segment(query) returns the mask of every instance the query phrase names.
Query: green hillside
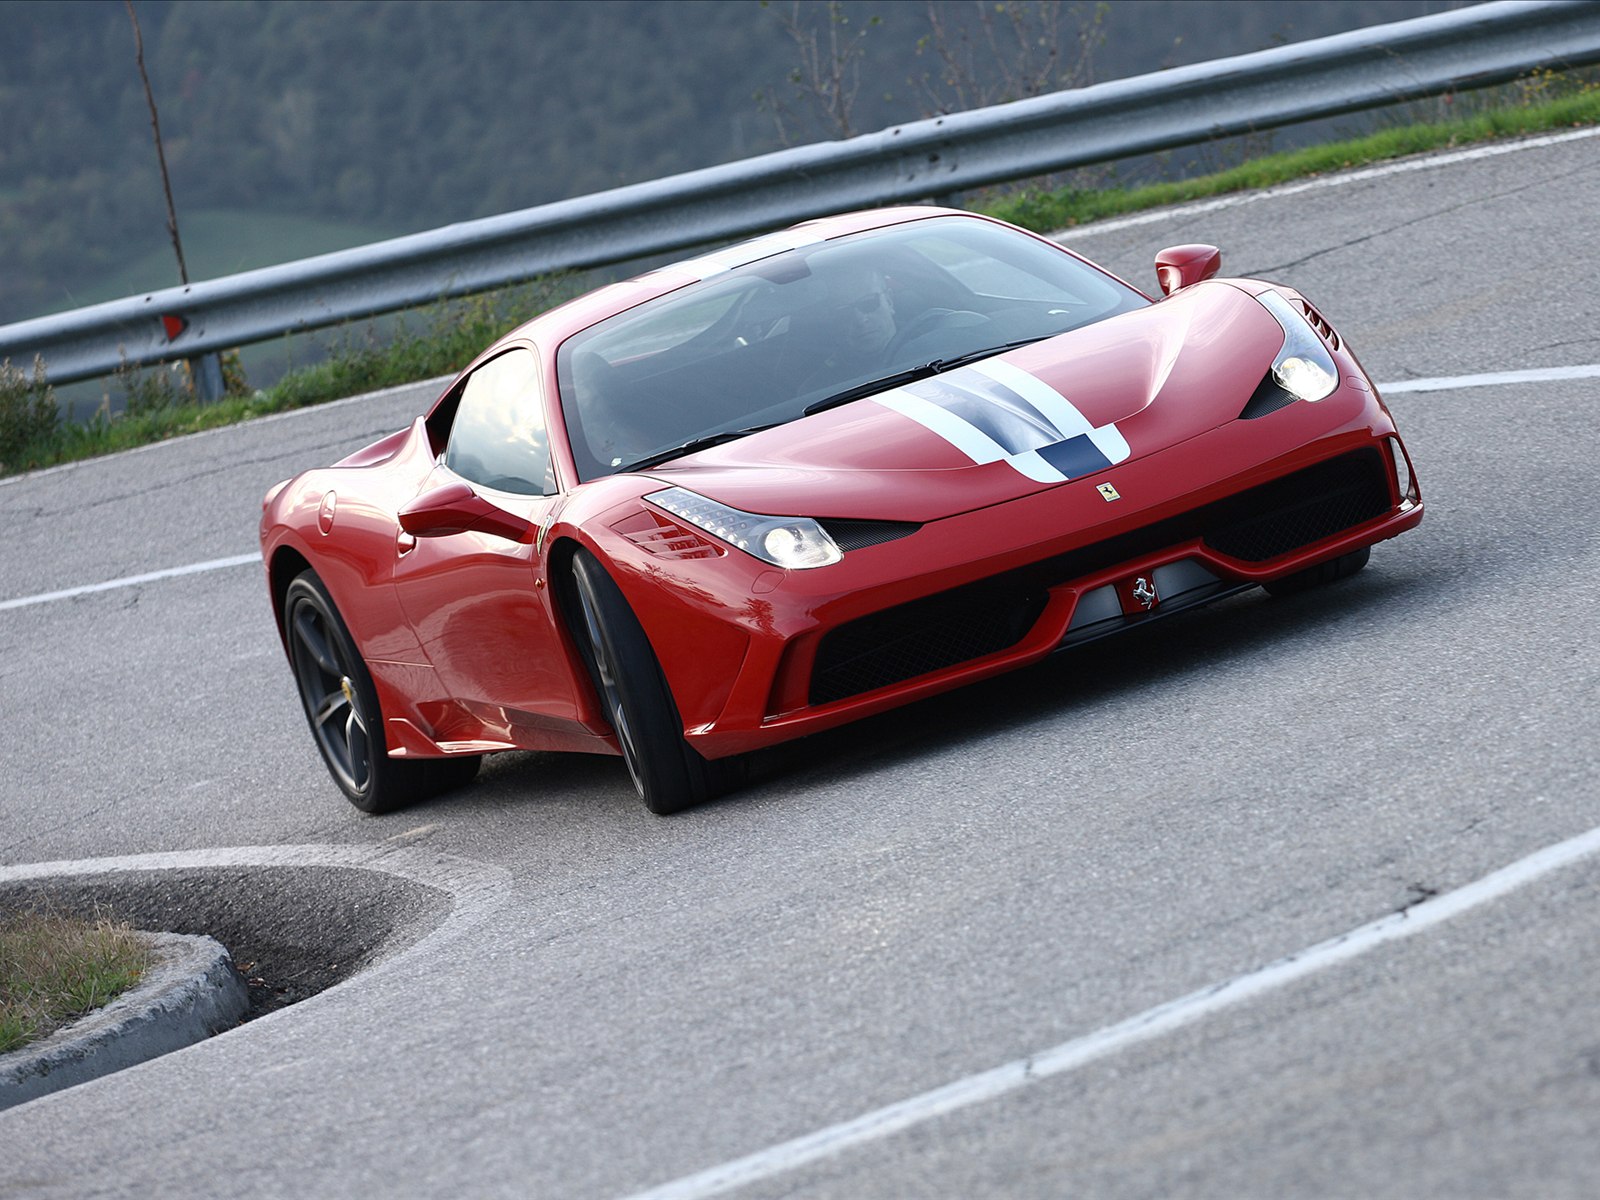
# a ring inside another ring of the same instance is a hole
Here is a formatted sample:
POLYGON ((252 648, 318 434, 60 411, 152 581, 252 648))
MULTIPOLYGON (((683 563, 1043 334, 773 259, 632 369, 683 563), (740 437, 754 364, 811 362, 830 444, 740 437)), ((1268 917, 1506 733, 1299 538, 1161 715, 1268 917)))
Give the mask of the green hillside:
MULTIPOLYGON (((135 0, 193 278, 605 189, 778 148, 1099 79, 1118 77, 1458 6, 1459 0, 1327 0, 1313 4, 1126 0, 1100 5, 1003 1, 825 0, 609 0, 605 3, 354 0, 309 3, 290 0, 135 0)), ((11 0, 0 8, 6 48, 0 96, 0 322, 175 282, 166 244, 164 204, 127 11, 120 0, 11 0)))
MULTIPOLYGON (((181 226, 185 256, 192 278, 206 279, 344 249, 395 236, 404 231, 381 225, 308 216, 230 209, 206 209, 184 214, 181 226)), ((159 226, 140 239, 131 239, 122 247, 127 259, 74 292, 63 307, 77 307, 174 286, 179 282, 173 249, 164 228, 159 226)))

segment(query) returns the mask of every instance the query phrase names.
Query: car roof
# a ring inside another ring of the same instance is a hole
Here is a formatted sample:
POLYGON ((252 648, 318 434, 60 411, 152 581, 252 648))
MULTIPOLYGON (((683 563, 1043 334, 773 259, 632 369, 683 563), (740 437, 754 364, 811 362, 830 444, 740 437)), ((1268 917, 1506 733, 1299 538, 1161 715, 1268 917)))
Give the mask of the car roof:
POLYGON ((552 348, 572 335, 624 310, 730 269, 800 246, 877 228, 884 228, 936 217, 957 216, 994 223, 991 218, 952 209, 929 206, 900 206, 841 214, 816 219, 657 268, 627 280, 606 285, 537 316, 513 330, 496 343, 531 342, 552 348))

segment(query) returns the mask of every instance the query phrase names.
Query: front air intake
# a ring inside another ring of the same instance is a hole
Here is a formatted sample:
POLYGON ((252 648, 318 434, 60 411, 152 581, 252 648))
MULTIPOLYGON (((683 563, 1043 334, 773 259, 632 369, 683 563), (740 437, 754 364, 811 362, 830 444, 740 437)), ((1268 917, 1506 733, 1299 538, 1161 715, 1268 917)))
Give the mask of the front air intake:
POLYGON ((1197 540, 1221 554, 1249 563, 1264 562, 1313 545, 1392 511, 1388 464, 1378 448, 1357 450, 1212 503, 963 587, 865 616, 826 633, 819 646, 810 685, 810 704, 826 704, 937 672, 1011 648, 1023 640, 1044 611, 1050 588, 1197 540))
POLYGON ((819 647, 810 687, 810 704, 819 705, 895 684, 1006 649, 1021 640, 1043 612, 1047 598, 1044 589, 985 585, 955 590, 897 607, 844 625, 825 636, 819 647))
POLYGON ((1312 544, 1387 513, 1392 506, 1388 477, 1381 455, 1375 450, 1365 450, 1325 462, 1218 504, 1215 523, 1209 522, 1203 539, 1205 544, 1225 555, 1248 562, 1263 562, 1312 544))

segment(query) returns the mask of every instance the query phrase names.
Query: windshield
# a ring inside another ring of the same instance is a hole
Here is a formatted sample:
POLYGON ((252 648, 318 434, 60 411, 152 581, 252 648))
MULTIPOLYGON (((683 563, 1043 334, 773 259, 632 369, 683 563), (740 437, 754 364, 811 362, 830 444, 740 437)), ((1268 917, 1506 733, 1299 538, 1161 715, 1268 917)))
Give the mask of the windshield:
POLYGON ((580 476, 587 480, 674 456, 673 449, 788 421, 870 384, 929 365, 1068 331, 1147 304, 1140 294, 1062 251, 1004 227, 971 218, 943 217, 802 246, 723 272, 618 314, 568 339, 556 353, 560 398, 580 476))

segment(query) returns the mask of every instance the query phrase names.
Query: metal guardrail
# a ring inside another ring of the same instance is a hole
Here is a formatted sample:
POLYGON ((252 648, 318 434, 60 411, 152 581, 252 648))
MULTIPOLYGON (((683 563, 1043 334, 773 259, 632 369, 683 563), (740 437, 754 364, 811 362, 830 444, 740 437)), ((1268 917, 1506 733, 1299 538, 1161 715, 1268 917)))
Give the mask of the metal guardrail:
MULTIPOLYGON (((108 375, 120 364, 199 359, 223 349, 490 289, 558 270, 588 268, 745 235, 832 212, 929 197, 1132 155, 1508 80, 1537 68, 1600 63, 1600 4, 1593 0, 1500 0, 1478 6, 899 126, 841 141, 815 144, 306 259, 0 327, 0 356, 24 364, 41 355, 54 382, 108 375)), ((198 373, 205 393, 221 382, 212 357, 198 373)))

